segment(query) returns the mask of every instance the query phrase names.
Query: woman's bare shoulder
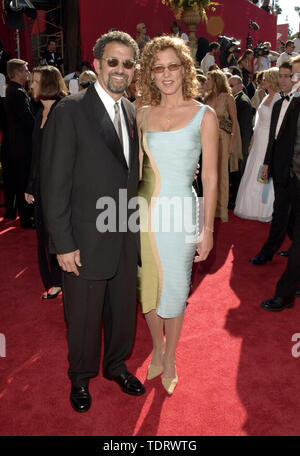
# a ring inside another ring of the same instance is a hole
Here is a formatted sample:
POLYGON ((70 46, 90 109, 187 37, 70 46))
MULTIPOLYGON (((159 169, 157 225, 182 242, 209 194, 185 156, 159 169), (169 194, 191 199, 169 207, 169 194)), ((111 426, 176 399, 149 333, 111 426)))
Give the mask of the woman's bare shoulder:
POLYGON ((138 106, 140 107, 136 107, 136 119, 138 124, 139 124, 142 118, 143 113, 150 108, 152 107, 150 106, 138 106))

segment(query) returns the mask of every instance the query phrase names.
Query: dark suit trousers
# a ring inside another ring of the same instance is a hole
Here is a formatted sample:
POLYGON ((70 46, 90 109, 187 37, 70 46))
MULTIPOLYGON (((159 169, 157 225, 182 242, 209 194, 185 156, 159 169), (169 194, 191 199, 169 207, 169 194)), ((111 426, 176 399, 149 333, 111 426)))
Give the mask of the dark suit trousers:
POLYGON ((132 254, 132 245, 126 241, 125 235, 117 272, 110 280, 89 280, 81 279, 70 273, 63 273, 63 284, 65 315, 67 326, 67 337, 69 352, 69 366, 68 375, 74 387, 88 384, 90 378, 98 375, 100 356, 101 330, 101 322, 103 318, 104 336, 104 348, 103 373, 112 376, 118 375, 126 371, 125 359, 129 356, 132 348, 135 333, 136 311, 137 256, 132 254))
POLYGON ((289 224, 289 219, 291 207, 291 203, 289 191, 289 186, 274 182, 274 192, 275 196, 273 210, 271 227, 270 228, 269 236, 266 242, 262 247, 261 252, 268 257, 272 258, 274 254, 280 247, 287 233, 288 228, 289 224))
POLYGON ((300 284, 300 182, 295 175, 290 181, 287 190, 292 207, 292 212, 294 218, 292 240, 292 244, 289 250, 289 255, 286 269, 277 284, 276 289, 276 295, 284 297, 290 296, 294 296, 298 285, 300 284))
MULTIPOLYGON (((7 217, 12 219, 16 218, 17 214, 16 199, 16 195, 13 183, 13 177, 11 174, 11 167, 9 162, 9 158, 6 151, 2 151, 2 158, 1 156, 2 164, 2 170, 3 184, 5 204, 5 213, 7 217)), ((5 147, 2 145, 3 149, 5 147)))
POLYGON ((35 219, 35 226, 37 235, 38 251, 38 261, 40 274, 45 290, 49 290, 52 287, 60 287, 62 283, 62 273, 56 258, 56 255, 49 253, 48 248, 48 235, 44 224, 41 204, 40 195, 35 195, 34 211, 35 219))
POLYGON ((21 226, 26 225, 31 223, 31 218, 33 215, 33 208, 25 200, 24 195, 28 181, 30 166, 31 157, 25 156, 9 156, 7 162, 6 170, 5 175, 5 180, 9 182, 8 186, 6 189, 6 195, 8 195, 10 208, 14 197, 16 198, 16 205, 20 219, 21 226))

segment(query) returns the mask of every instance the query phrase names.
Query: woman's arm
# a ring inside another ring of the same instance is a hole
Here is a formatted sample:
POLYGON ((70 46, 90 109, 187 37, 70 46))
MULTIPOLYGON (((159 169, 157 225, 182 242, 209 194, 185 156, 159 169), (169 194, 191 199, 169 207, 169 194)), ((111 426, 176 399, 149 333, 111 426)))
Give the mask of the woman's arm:
POLYGON ((201 125, 202 155, 202 179, 204 202, 204 233, 202 241, 198 243, 197 248, 198 256, 195 257, 195 263, 206 259, 213 246, 213 233, 217 194, 217 168, 218 158, 219 132, 218 121, 215 113, 213 109, 207 107, 201 125))
POLYGON ((232 130, 229 148, 229 154, 233 154, 233 148, 235 137, 237 130, 237 122, 238 124, 237 115, 236 104, 234 98, 230 93, 227 98, 228 104, 228 110, 232 123, 232 130))
POLYGON ((139 163, 140 167, 139 174, 139 180, 143 179, 142 178, 143 159, 143 152, 141 142, 141 130, 142 112, 142 108, 141 108, 137 110, 136 119, 138 132, 139 138, 139 163))

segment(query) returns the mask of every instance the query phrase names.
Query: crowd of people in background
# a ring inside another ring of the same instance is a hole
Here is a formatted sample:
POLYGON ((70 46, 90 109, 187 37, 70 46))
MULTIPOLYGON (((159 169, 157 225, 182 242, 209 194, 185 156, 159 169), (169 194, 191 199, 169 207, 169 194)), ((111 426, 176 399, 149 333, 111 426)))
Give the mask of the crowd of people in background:
MULTIPOLYGON (((252 48, 246 49, 239 58, 233 46, 229 48, 225 59, 220 56, 221 47, 219 42, 208 43, 199 38, 197 56, 201 56, 196 65, 199 88, 198 100, 212 107, 218 115, 220 129, 218 201, 216 215, 223 221, 228 221, 228 209, 235 209, 235 214, 241 217, 267 222, 271 221, 274 196, 272 182, 261 186, 256 177, 266 146, 267 134, 261 136, 261 128, 267 133, 273 105, 280 95, 279 78, 280 68, 287 68, 285 64, 289 59, 298 55, 300 32, 293 40, 288 40, 280 53, 271 49, 271 42, 263 42, 255 56, 252 48), (247 167, 248 154, 253 151, 247 167), (252 198, 254 187, 258 193, 252 198)), ((13 145, 13 138, 10 147, 12 151, 6 158, 4 142, 9 141, 8 136, 4 134, 2 160, 6 211, 3 216, 14 219, 19 212, 21 225, 24 228, 35 226, 32 209, 24 202, 23 196, 30 169, 31 153, 31 137, 35 115, 41 106, 41 101, 34 96, 31 89, 35 70, 29 75, 26 62, 11 60, 8 85, 6 103, 8 120, 15 104, 21 100, 10 100, 11 87, 15 87, 17 95, 22 95, 18 132, 23 125, 23 137, 18 145, 13 145), (20 87, 29 89, 20 91, 20 87), (23 159, 23 165, 18 166, 23 159)), ((75 94, 95 83, 97 76, 90 62, 82 61, 73 71, 63 77, 68 95, 75 94)), ((40 66, 50 66, 62 71, 63 60, 57 49, 56 39, 50 37, 40 59, 40 66)), ((139 65, 137 65, 133 79, 126 91, 125 96, 138 107, 140 96, 137 92, 135 84, 139 73, 139 65)), ((136 41, 141 52, 150 39, 144 22, 136 25, 136 41)), ((169 36, 182 38, 188 46, 189 40, 177 21, 173 21, 170 26, 169 36)), ((10 57, 3 49, 0 42, 3 56, 3 74, 7 74, 6 65, 10 57)), ((13 125, 17 119, 9 121, 10 136, 14 138, 13 125)), ((267 0, 261 7, 271 12, 267 0)), ((197 190, 200 197, 202 185, 198 181, 197 190)))

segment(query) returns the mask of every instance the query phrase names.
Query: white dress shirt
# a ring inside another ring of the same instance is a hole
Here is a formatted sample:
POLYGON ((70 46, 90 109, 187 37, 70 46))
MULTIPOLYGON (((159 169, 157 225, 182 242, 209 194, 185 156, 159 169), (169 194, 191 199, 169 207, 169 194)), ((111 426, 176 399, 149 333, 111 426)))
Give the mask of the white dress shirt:
MULTIPOLYGON (((114 106, 116 102, 110 95, 106 92, 100 84, 98 80, 97 80, 94 86, 112 122, 113 122, 115 114, 114 106)), ((126 161, 129 167, 129 141, 127 129, 125 119, 122 108, 121 103, 121 99, 117 101, 119 105, 122 130, 123 146, 123 150, 126 161)))
POLYGON ((71 79, 69 82, 69 93, 71 94, 75 94, 79 92, 79 86, 78 79, 71 79))
POLYGON ((258 62, 258 58, 255 58, 254 61, 254 71, 263 71, 267 70, 271 67, 271 63, 269 58, 264 56, 261 56, 260 59, 259 64, 256 62, 258 62))
POLYGON ((300 53, 300 38, 295 38, 294 41, 295 46, 294 51, 294 52, 299 53, 300 53))
POLYGON ((177 37, 178 37, 183 39, 186 43, 189 42, 189 38, 187 34, 183 32, 182 32, 180 36, 179 32, 177 32, 176 35, 171 35, 177 37))
POLYGON ((203 59, 202 58, 201 65, 200 65, 205 75, 207 73, 211 65, 215 64, 215 60, 214 56, 208 53, 207 53, 203 59))
POLYGON ((293 53, 289 54, 285 51, 278 57, 276 65, 278 67, 284 62, 289 60, 293 57, 295 57, 299 55, 295 52, 291 52, 293 53))
POLYGON ((288 95, 290 97, 289 100, 289 101, 285 99, 282 103, 282 104, 276 127, 275 138, 276 140, 282 124, 282 123, 288 108, 293 97, 290 92, 288 95))

